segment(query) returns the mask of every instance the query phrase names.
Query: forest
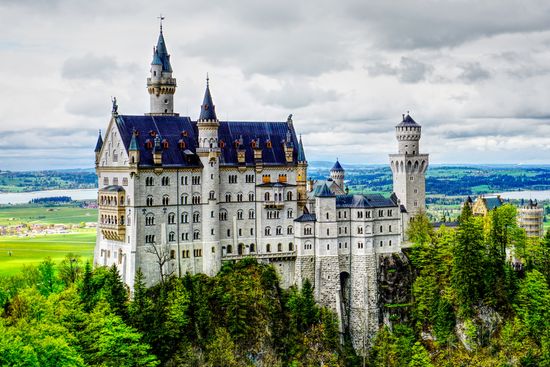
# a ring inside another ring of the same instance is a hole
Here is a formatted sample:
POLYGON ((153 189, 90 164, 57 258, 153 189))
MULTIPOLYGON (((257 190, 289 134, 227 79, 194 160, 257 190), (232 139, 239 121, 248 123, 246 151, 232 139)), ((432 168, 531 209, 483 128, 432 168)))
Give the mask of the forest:
POLYGON ((550 366, 550 234, 540 241, 528 240, 515 223, 515 207, 505 204, 486 217, 474 217, 468 207, 461 212, 459 229, 441 228, 435 232, 426 217, 421 215, 413 220, 408 234, 414 245, 406 251, 414 281, 409 289, 411 302, 403 305, 399 318, 390 318, 373 339, 368 354, 362 358, 353 351, 346 336, 340 338, 336 318, 332 312, 315 304, 312 286, 307 282, 300 288, 282 289, 274 268, 251 259, 225 264, 216 276, 188 275, 182 278, 168 278, 151 288, 147 288, 141 271, 136 275, 134 295, 131 299, 115 267, 94 269, 72 254, 57 264, 49 259, 14 276, 0 278, 0 365, 5 366, 380 366, 550 366))

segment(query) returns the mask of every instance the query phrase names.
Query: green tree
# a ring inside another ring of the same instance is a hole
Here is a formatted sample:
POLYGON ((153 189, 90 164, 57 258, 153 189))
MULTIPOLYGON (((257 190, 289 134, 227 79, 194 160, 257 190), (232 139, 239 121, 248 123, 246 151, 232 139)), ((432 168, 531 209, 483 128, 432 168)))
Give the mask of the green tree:
POLYGON ((79 255, 76 255, 70 252, 61 262, 58 269, 59 276, 63 282, 67 286, 73 284, 79 279, 82 273, 82 262, 79 255))
POLYGON ((458 228, 457 239, 453 252, 453 265, 451 277, 453 287, 456 293, 459 311, 459 315, 464 316, 472 315, 473 306, 479 303, 482 298, 484 285, 483 281, 484 277, 485 249, 483 241, 483 228, 480 219, 473 217, 462 222, 458 228))
POLYGON ((517 295, 515 308, 517 313, 524 323, 532 336, 536 337, 550 329, 550 290, 545 278, 537 269, 526 273, 525 279, 521 281, 519 291, 517 295))
POLYGON ((430 357, 427 351, 424 347, 420 342, 416 342, 412 348, 412 357, 407 367, 431 367, 435 366, 431 363, 430 357))
POLYGON ((40 275, 39 282, 36 286, 42 295, 47 296, 52 293, 58 291, 61 287, 58 279, 55 274, 55 264, 50 257, 48 257, 38 265, 38 271, 40 275))
POLYGON ((114 263, 109 269, 107 276, 105 280, 105 298, 109 304, 112 311, 117 315, 121 317, 126 320, 128 315, 127 305, 128 297, 128 291, 125 285, 120 277, 118 270, 114 263))

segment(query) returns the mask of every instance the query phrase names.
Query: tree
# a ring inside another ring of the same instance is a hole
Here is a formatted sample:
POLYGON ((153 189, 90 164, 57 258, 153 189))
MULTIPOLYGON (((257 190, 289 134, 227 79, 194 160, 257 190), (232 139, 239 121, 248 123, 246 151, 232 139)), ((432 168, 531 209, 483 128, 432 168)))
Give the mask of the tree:
POLYGON ((155 260, 158 266, 159 272, 159 279, 161 284, 164 284, 167 279, 175 272, 174 263, 173 259, 171 258, 170 247, 167 243, 162 244, 152 243, 151 245, 146 247, 146 252, 155 256, 155 260))
POLYGON ((121 279, 117 268, 114 263, 109 269, 109 271, 105 281, 105 299, 109 304, 112 311, 117 315, 121 317, 126 320, 128 315, 127 310, 128 293, 127 289, 125 285, 121 279))
POLYGON ((434 367, 431 361, 428 353, 424 347, 420 342, 416 342, 412 348, 412 357, 407 367, 434 367))
POLYGON ((482 299, 484 286, 483 282, 484 276, 485 250, 483 242, 483 231, 482 224, 479 218, 473 217, 462 222, 459 227, 457 235, 457 239, 453 254, 453 267, 451 277, 453 287, 456 293, 459 311, 459 315, 464 316, 472 315, 472 306, 476 304, 482 299))
POLYGON ((76 255, 70 252, 61 262, 58 270, 59 276, 66 286, 73 284, 79 279, 82 273, 82 262, 79 255, 76 255))
POLYGON ((516 304, 515 308, 517 313, 524 323, 532 336, 536 337, 550 329, 550 290, 545 278, 538 270, 533 270, 526 273, 525 279, 520 282, 520 287, 516 299, 516 304))
POLYGON ((430 243, 434 235, 434 231, 429 219, 426 214, 422 212, 411 218, 407 231, 407 237, 412 243, 417 244, 426 244, 430 243))
POLYGON ((38 265, 38 270, 40 275, 39 282, 36 286, 42 295, 47 296, 52 293, 60 289, 60 285, 58 280, 55 274, 55 264, 50 257, 48 257, 38 265))

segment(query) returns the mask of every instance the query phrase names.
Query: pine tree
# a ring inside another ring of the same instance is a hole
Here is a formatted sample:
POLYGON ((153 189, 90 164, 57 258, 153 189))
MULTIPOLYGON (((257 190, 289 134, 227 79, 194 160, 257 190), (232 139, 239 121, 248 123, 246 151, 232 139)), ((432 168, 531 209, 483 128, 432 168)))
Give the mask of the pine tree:
POLYGON ((83 305, 86 312, 90 312, 93 308, 94 289, 92 281, 93 273, 91 265, 88 260, 85 265, 84 272, 80 288, 80 299, 83 305))
POLYGON ((128 313, 127 308, 128 293, 126 288, 119 275, 118 270, 114 263, 109 269, 108 275, 105 283, 106 295, 105 297, 111 308, 112 312, 121 317, 123 320, 127 320, 128 313))
POLYGON ((411 360, 408 365, 408 367, 434 367, 430 360, 429 354, 424 347, 420 342, 416 342, 412 349, 412 356, 411 360))

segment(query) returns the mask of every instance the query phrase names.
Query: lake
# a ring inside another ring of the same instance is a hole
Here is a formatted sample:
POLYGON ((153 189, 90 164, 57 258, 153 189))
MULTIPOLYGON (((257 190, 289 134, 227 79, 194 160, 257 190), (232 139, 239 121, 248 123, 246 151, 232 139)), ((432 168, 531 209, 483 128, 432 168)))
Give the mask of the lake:
POLYGON ((73 189, 71 190, 50 190, 19 193, 0 193, 0 204, 22 204, 27 203, 32 199, 48 197, 66 196, 70 197, 74 200, 96 200, 98 189, 73 189))

